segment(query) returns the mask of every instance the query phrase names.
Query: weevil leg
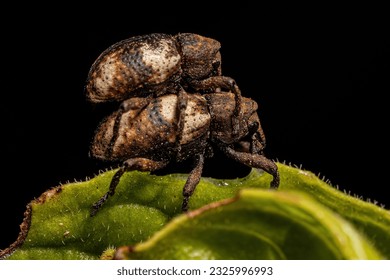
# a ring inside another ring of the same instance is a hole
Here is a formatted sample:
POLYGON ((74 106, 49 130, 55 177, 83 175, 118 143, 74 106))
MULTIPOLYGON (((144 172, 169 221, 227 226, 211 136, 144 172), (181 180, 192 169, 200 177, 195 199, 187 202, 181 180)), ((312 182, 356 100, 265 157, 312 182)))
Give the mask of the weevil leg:
POLYGON ((250 150, 248 150, 249 153, 249 151, 253 154, 262 154, 264 149, 265 149, 266 143, 266 139, 260 123, 259 121, 258 121, 248 125, 249 133, 251 135, 250 150))
POLYGON ((193 169, 190 173, 183 189, 183 197, 182 208, 182 212, 187 212, 188 210, 189 205, 189 200, 193 193, 200 180, 204 164, 204 152, 200 154, 199 154, 197 158, 195 163, 195 167, 193 169))
POLYGON ((110 158, 112 154, 113 148, 117 139, 119 135, 119 130, 120 124, 122 117, 123 114, 131 110, 138 110, 138 112, 141 112, 149 103, 152 100, 153 96, 149 96, 144 98, 140 97, 136 97, 125 100, 121 103, 119 109, 118 109, 113 128, 113 132, 111 140, 107 149, 105 153, 106 158, 110 158))
POLYGON ((103 195, 97 202, 93 204, 90 214, 91 217, 96 215, 98 211, 109 197, 114 195, 116 188, 119 183, 122 176, 125 172, 136 170, 141 171, 154 171, 164 167, 169 163, 166 161, 156 161, 144 158, 133 158, 125 161, 123 164, 114 175, 111 181, 108 192, 103 195))
POLYGON ((232 126, 233 130, 232 131, 232 135, 234 138, 238 137, 240 130, 240 121, 242 118, 242 97, 241 92, 239 88, 234 81, 232 84, 232 91, 235 95, 235 106, 232 117, 232 126))
POLYGON ((112 179, 110 184, 109 191, 104 194, 99 200, 92 205, 92 208, 90 214, 91 217, 95 216, 98 211, 109 197, 113 195, 122 175, 123 175, 125 171, 124 168, 121 167, 114 175, 112 179))
POLYGON ((223 76, 214 76, 201 80, 194 80, 188 81, 189 86, 196 91, 204 91, 208 93, 217 92, 221 90, 229 90, 233 92, 234 93, 236 93, 237 89, 235 88, 236 84, 235 80, 229 77, 223 76))
POLYGON ((243 164, 253 168, 258 168, 262 169, 273 176, 273 180, 271 182, 271 187, 276 189, 279 186, 280 180, 278 169, 276 163, 262 155, 235 151, 232 147, 227 146, 223 148, 223 150, 227 156, 243 164))

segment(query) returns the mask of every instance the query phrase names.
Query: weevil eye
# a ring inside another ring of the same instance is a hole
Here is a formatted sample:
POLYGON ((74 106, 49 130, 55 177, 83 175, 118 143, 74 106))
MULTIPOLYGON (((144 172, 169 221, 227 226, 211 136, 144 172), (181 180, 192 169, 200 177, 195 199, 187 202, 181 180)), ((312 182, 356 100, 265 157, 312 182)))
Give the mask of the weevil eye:
POLYGON ((249 124, 248 125, 248 130, 250 134, 251 134, 255 133, 258 129, 259 127, 259 123, 257 122, 253 122, 249 124))
POLYGON ((221 62, 217 60, 218 61, 214 61, 213 60, 212 65, 215 70, 217 70, 221 64, 221 62))
POLYGON ((214 75, 218 75, 222 74, 220 72, 221 61, 217 60, 215 61, 213 61, 212 64, 213 72, 212 70, 213 74, 214 75))

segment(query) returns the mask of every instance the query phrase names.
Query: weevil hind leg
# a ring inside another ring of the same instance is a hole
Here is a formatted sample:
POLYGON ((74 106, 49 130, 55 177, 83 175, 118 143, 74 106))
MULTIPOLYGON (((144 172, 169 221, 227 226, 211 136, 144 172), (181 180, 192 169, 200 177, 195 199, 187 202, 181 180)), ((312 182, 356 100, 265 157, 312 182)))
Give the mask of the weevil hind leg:
POLYGON ((93 204, 90 214, 91 217, 96 215, 96 214, 105 202, 110 196, 113 196, 122 176, 126 172, 135 170, 142 171, 154 171, 164 167, 169 163, 166 161, 155 161, 150 159, 142 158, 133 158, 125 161, 123 164, 114 175, 111 181, 108 192, 103 195, 97 202, 93 204))
POLYGON ((239 152, 228 146, 223 148, 224 153, 231 158, 241 163, 253 168, 258 168, 262 169, 274 177, 270 184, 272 188, 278 188, 280 181, 279 173, 277 166, 274 161, 271 160, 262 155, 258 154, 254 154, 245 152, 239 152))
POLYGON ((112 179, 110 184, 109 191, 104 194, 99 200, 92 205, 92 208, 90 214, 91 217, 95 216, 98 211, 109 197, 113 195, 117 186, 119 183, 121 176, 125 173, 125 169, 121 167, 114 175, 112 179))
POLYGON ((196 159, 195 166, 190 173, 183 189, 183 197, 182 208, 182 212, 187 212, 188 210, 189 204, 189 200, 193 193, 200 180, 203 169, 205 156, 203 151, 203 153, 199 154, 196 159))

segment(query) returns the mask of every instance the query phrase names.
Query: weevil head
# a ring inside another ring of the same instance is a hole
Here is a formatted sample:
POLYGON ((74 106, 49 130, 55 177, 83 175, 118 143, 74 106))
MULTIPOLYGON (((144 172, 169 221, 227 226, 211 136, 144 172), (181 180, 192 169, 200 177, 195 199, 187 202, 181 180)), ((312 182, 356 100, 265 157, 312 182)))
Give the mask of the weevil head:
POLYGON ((203 79, 208 77, 221 75, 221 56, 220 52, 221 44, 217 40, 199 35, 190 33, 179 33, 176 38, 182 57, 182 64, 183 76, 187 77, 187 78, 196 80, 203 79))
POLYGON ((205 95, 208 100, 210 113, 212 117, 211 130, 212 137, 217 140, 227 144, 233 143, 248 136, 252 129, 251 128, 257 124, 260 124, 259 118, 257 112, 258 106, 256 102, 249 98, 242 97, 241 109, 241 113, 238 119, 239 128, 238 135, 233 135, 233 125, 232 120, 235 107, 235 95, 232 93, 215 93, 205 95))

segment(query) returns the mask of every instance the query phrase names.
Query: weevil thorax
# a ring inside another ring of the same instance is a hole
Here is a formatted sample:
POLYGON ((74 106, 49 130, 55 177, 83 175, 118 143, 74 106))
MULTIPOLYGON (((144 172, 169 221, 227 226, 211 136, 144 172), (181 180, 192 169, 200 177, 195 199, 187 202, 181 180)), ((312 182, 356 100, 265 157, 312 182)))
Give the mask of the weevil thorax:
POLYGON ((220 52, 221 44, 217 40, 191 33, 181 33, 175 36, 181 52, 182 58, 181 67, 183 71, 183 76, 190 79, 198 80, 213 76, 221 75, 221 56, 220 52))
POLYGON ((122 161, 129 158, 141 156, 158 159, 170 158, 173 154, 177 153, 177 146, 183 146, 190 145, 203 135, 209 131, 210 119, 210 115, 207 109, 206 101, 202 96, 195 94, 188 95, 188 102, 185 110, 184 127, 181 135, 178 135, 178 119, 177 106, 178 98, 176 94, 169 94, 153 99, 145 108, 134 108, 122 114, 118 131, 118 136, 113 145, 110 153, 108 153, 114 134, 114 125, 118 112, 114 113, 102 122, 96 132, 93 143, 91 147, 91 155, 96 158, 112 161, 118 160, 122 161))
POLYGON ((91 102, 122 101, 130 97, 144 95, 142 88, 153 91, 153 87, 170 80, 174 80, 181 75, 181 56, 177 50, 177 46, 173 37, 169 35, 156 33, 154 34, 133 37, 129 39, 118 42, 102 52, 93 64, 88 75, 86 87, 87 97, 91 102))
POLYGON ((240 128, 238 136, 233 135, 232 117, 235 107, 235 95, 232 93, 214 93, 214 94, 205 94, 207 100, 212 120, 210 127, 211 127, 211 134, 212 138, 227 144, 233 143, 239 139, 248 135, 248 126, 250 123, 258 121, 258 117, 257 112, 258 106, 256 102, 249 98, 242 97, 241 110, 241 114, 238 119, 240 128))

